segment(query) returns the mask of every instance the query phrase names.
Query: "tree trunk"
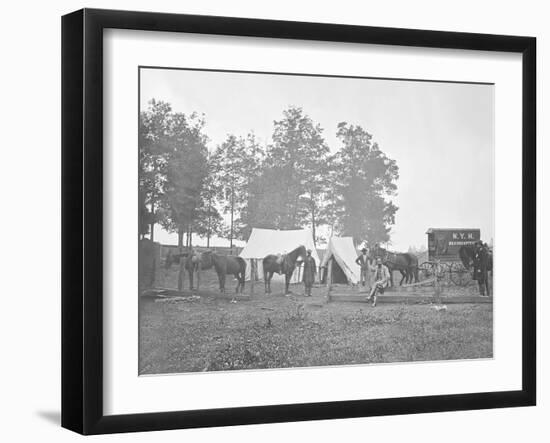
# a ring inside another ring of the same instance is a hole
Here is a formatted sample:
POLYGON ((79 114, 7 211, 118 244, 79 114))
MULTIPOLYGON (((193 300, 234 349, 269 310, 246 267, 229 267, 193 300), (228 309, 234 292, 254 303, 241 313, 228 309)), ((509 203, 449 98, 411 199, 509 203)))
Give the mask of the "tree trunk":
POLYGON ((184 230, 182 225, 179 225, 178 230, 178 247, 180 251, 183 246, 183 240, 184 230))
POLYGON ((155 203, 151 202, 151 214, 150 233, 150 240, 153 241, 154 241, 154 214, 155 216, 154 208, 154 204, 155 203))
POLYGON ((208 215, 207 234, 207 248, 211 247, 210 246, 211 226, 211 220, 212 202, 212 198, 210 194, 209 198, 208 211, 208 215))
POLYGON ((231 193, 231 210, 230 229, 230 248, 232 254, 233 244, 233 239, 234 219, 234 188, 232 188, 231 193))
POLYGON ((151 191, 151 212, 150 235, 150 240, 154 242, 154 238, 155 212, 155 198, 156 200, 155 190, 157 170, 157 164, 155 159, 153 162, 153 187, 151 191))
POLYGON ((312 223, 312 232, 314 244, 315 247, 316 245, 316 229, 315 210, 313 203, 311 207, 312 223))

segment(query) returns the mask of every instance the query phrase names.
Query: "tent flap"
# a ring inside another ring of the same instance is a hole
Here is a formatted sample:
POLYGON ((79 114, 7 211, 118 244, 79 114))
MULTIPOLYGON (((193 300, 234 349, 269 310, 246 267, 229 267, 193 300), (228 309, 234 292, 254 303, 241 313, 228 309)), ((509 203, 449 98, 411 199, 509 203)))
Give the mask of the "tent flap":
POLYGON ((327 249, 324 255, 321 267, 326 267, 330 259, 334 258, 348 279, 348 283, 357 284, 360 280, 360 267, 355 262, 357 258, 358 254, 355 248, 351 237, 332 237, 329 242, 327 249))

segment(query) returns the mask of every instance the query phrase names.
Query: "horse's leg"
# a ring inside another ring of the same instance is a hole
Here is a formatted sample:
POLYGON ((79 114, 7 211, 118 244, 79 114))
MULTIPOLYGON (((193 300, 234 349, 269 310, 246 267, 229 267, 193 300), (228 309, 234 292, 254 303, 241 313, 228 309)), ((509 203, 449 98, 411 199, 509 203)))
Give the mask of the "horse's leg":
POLYGON ((285 273, 285 295, 289 294, 289 286, 291 274, 285 273))
POLYGON ((407 275, 405 271, 401 269, 400 272, 401 276, 401 280, 400 281, 399 286, 402 286, 404 280, 406 279, 407 275))
MULTIPOLYGON (((245 284, 245 279, 246 275, 244 270, 240 272, 241 278, 241 284, 240 293, 242 294, 244 292, 245 284)), ((252 276, 251 274, 251 278, 254 278, 253 274, 252 276)))
POLYGON ((197 292, 199 292, 200 284, 200 266, 201 265, 197 266, 197 271, 196 269, 197 275, 197 292))
POLYGON ((267 285, 268 277, 268 273, 264 268, 263 272, 264 280, 264 294, 267 294, 267 285))
POLYGON ((194 273, 192 265, 191 264, 191 268, 188 271, 189 280, 190 284, 190 291, 193 291, 194 277, 194 273))
POLYGON ((237 285, 235 291, 237 294, 239 291, 241 283, 240 274, 241 273, 237 272, 233 274, 234 276, 237 280, 237 285))
POLYGON ((223 293, 222 273, 217 270, 216 270, 218 278, 219 286, 220 293, 223 293))

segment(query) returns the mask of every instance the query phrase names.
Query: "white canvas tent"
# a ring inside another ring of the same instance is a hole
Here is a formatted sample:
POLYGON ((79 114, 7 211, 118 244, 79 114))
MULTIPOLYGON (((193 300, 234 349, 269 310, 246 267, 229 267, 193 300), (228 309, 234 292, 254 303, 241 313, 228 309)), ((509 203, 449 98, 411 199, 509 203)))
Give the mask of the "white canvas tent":
MULTIPOLYGON (((318 267, 320 260, 315 247, 312 234, 309 229, 295 230, 278 230, 254 228, 253 229, 246 245, 239 255, 246 260, 247 264, 246 275, 246 279, 250 280, 251 259, 256 259, 258 276, 260 280, 263 280, 263 270, 262 261, 264 257, 270 254, 281 254, 288 253, 298 247, 303 245, 306 249, 310 249, 318 267)), ((291 283, 299 283, 301 278, 301 273, 297 268, 292 276, 291 283)), ((276 273, 273 277, 274 280, 284 280, 284 276, 280 276, 276 273)))
POLYGON ((333 259, 341 269, 349 284, 357 284, 360 280, 360 267, 355 262, 358 256, 357 250, 355 248, 351 237, 332 237, 329 241, 328 246, 321 263, 321 267, 327 267, 329 260, 333 259))

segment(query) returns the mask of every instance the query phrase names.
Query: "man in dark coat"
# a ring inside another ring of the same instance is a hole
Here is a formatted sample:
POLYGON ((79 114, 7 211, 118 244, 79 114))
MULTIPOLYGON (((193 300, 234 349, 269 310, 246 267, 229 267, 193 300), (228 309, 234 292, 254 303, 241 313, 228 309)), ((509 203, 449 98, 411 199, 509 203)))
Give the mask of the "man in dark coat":
POLYGON ((306 258, 303 265, 303 280, 305 287, 305 296, 311 296, 311 291, 313 284, 315 281, 316 272, 317 272, 315 259, 311 255, 312 252, 311 249, 308 249, 306 258))
POLYGON ((489 292, 488 267, 489 267, 489 253, 487 249, 480 240, 475 245, 474 251, 473 264, 474 273, 472 278, 477 281, 479 288, 479 292, 481 296, 490 295, 489 292))
POLYGON ((366 248, 362 248, 362 253, 355 261, 358 266, 360 266, 360 282, 362 286, 365 286, 367 282, 370 282, 370 274, 371 268, 369 260, 368 252, 366 248))

